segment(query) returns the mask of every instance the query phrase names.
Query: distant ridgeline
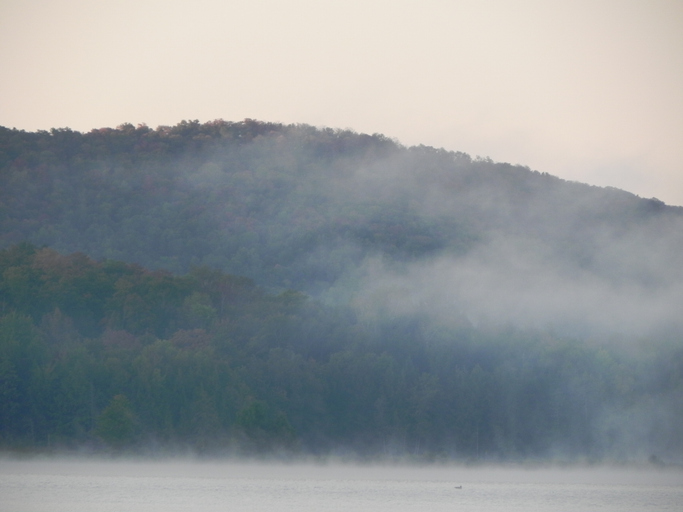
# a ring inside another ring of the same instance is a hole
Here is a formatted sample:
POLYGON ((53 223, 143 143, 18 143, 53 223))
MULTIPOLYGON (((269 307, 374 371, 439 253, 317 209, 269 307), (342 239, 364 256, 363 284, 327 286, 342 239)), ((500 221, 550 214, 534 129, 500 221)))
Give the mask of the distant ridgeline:
POLYGON ((82 252, 94 258, 118 259, 180 274, 201 265, 252 278, 259 284, 274 289, 294 288, 318 295, 349 274, 369 255, 379 255, 397 262, 445 254, 462 255, 495 233, 521 234, 549 247, 554 256, 583 266, 600 265, 593 254, 596 240, 664 216, 682 217, 683 208, 674 208, 621 191, 571 183, 521 167, 422 146, 406 148, 381 135, 371 135, 299 125, 283 125, 246 120, 236 123, 217 121, 204 124, 185 121, 174 127, 123 126, 81 133, 62 128, 33 133, 0 128, 0 249, 26 240, 65 253, 82 252))
POLYGON ((349 456, 504 460, 543 457, 567 460, 682 460, 683 438, 681 432, 683 376, 680 345, 661 343, 650 346, 647 360, 609 346, 558 338, 540 331, 474 328, 465 323, 446 328, 420 317, 362 319, 348 308, 323 306, 294 291, 270 295, 249 280, 200 267, 181 277, 115 261, 97 262, 79 253, 68 256, 24 243, 0 252, 0 448, 17 450, 108 450, 143 453, 180 449, 215 455, 330 454, 349 456))
POLYGON ((569 182, 522 167, 423 146, 406 148, 383 135, 248 121, 183 122, 173 127, 122 126, 83 133, 62 129, 32 133, 0 127, 0 446, 7 448, 186 448, 213 453, 327 453, 469 458, 587 457, 683 459, 683 209, 618 190, 569 182))

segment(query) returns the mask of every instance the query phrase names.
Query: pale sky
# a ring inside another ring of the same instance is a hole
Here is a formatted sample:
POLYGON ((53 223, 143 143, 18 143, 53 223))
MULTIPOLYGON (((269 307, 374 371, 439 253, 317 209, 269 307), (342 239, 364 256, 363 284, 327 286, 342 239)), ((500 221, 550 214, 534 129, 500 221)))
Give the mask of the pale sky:
POLYGON ((571 180, 625 189, 644 197, 656 197, 670 204, 683 205, 683 0, 326 0, 0 0, 0 125, 28 130, 68 127, 81 131, 128 122, 152 126, 175 124, 184 119, 239 121, 247 117, 264 121, 307 124, 382 133, 406 145, 423 144, 524 165, 571 180))

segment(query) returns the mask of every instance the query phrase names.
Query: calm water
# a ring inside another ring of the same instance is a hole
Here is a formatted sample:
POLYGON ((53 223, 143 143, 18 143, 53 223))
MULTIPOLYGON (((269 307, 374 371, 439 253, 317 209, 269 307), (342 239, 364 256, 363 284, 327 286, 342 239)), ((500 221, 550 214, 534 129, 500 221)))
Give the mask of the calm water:
POLYGON ((570 469, 469 468, 445 466, 394 467, 331 465, 242 464, 172 460, 160 462, 57 460, 30 461, 0 460, 0 511, 32 512, 169 511, 296 511, 300 512, 355 511, 522 511, 592 511, 683 511, 683 471, 644 469, 570 469))

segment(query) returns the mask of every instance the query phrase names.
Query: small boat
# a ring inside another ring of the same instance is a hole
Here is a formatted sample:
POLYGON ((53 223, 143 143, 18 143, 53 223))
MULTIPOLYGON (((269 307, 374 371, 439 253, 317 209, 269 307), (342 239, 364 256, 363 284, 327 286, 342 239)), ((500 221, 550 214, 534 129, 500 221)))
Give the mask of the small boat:
POLYGON ((458 486, 455 486, 455 489, 462 489, 462 485, 458 486))

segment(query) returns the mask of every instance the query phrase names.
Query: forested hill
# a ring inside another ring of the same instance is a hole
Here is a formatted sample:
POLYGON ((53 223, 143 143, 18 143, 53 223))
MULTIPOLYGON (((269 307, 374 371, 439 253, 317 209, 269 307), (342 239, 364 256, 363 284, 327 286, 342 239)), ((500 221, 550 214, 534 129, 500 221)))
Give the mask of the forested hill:
POLYGON ((421 316, 366 319, 347 308, 323 306, 293 291, 272 296, 248 280, 201 267, 182 277, 114 261, 97 262, 78 253, 67 256, 23 243, 0 252, 0 448, 59 451, 64 449, 157 454, 191 451, 209 455, 339 455, 347 457, 398 457, 419 460, 504 460, 537 459, 683 462, 681 344, 657 340, 647 343, 647 358, 618 346, 556 337, 541 331, 476 327, 467 324, 445 327, 421 316))
POLYGON ((246 120, 242 122, 184 122, 172 127, 123 126, 82 133, 64 129, 30 133, 0 127, 0 248, 25 240, 66 253, 79 251, 95 258, 117 259, 183 274, 199 264, 250 278, 272 289, 296 288, 315 295, 328 290, 343 277, 348 284, 370 255, 401 263, 442 256, 458 257, 505 239, 536 246, 547 257, 606 279, 659 280, 660 273, 646 264, 623 263, 607 244, 619 251, 631 251, 631 245, 663 247, 663 257, 672 257, 683 245, 671 226, 683 219, 683 208, 672 208, 654 199, 642 199, 626 192, 568 182, 521 167, 422 146, 405 148, 385 137, 299 125, 283 125, 246 120))
POLYGON ((248 121, 183 122, 173 127, 124 126, 81 133, 65 129, 31 133, 0 127, 0 445, 13 446, 193 447, 198 450, 340 452, 503 458, 533 456, 640 458, 653 454, 683 460, 683 346, 683 209, 621 191, 570 182, 525 168, 423 146, 406 148, 383 135, 248 121))

